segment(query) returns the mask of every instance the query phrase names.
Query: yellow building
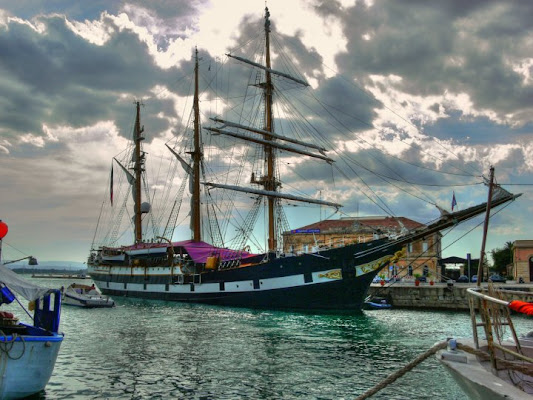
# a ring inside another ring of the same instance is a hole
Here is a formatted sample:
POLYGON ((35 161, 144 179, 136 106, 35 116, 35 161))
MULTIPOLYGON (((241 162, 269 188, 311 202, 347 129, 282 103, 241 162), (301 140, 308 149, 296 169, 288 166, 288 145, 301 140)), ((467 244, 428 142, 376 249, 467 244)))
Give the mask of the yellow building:
MULTIPOLYGON (((347 217, 335 220, 325 220, 283 233, 285 253, 311 253, 325 248, 338 247, 349 244, 366 242, 388 236, 394 236, 399 235, 403 228, 410 230, 424 227, 424 225, 413 220, 403 217, 397 218, 378 216, 370 217, 347 217)), ((440 234, 436 233, 416 242, 407 245, 405 257, 379 273, 391 278, 395 276, 402 277, 420 275, 436 279, 441 279, 438 270, 438 260, 441 256, 441 247, 440 234)))

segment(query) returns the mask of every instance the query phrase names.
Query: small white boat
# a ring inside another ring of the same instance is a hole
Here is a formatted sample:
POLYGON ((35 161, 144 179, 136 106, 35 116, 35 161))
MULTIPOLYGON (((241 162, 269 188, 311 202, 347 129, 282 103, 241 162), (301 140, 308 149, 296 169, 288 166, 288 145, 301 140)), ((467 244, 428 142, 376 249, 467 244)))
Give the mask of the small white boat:
POLYGON ((115 306, 114 300, 110 297, 101 294, 93 284, 92 286, 73 283, 65 289, 61 288, 63 304, 68 305, 89 308, 106 308, 115 306))
POLYGON ((369 310, 376 309, 388 309, 392 308, 392 305, 388 302, 386 298, 378 297, 368 296, 363 304, 363 309, 369 310))

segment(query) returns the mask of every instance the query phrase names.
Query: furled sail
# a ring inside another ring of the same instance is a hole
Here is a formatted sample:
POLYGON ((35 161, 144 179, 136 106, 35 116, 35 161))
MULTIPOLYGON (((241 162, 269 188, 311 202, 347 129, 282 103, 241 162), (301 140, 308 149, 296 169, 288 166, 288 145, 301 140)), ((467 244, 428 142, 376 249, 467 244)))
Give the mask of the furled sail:
POLYGON ((276 134, 276 133, 253 127, 251 127, 236 123, 220 119, 215 117, 210 119, 216 122, 223 124, 220 128, 221 129, 227 126, 246 130, 251 132, 255 132, 263 135, 267 135, 271 137, 276 139, 285 141, 303 146, 310 148, 314 148, 323 154, 328 150, 320 146, 314 144, 308 143, 292 138, 276 134))
POLYGON ((166 144, 167 147, 172 153, 180 163, 182 167, 189 176, 189 191, 192 195, 193 191, 193 170, 191 166, 175 151, 170 147, 166 144))
POLYGON ((262 195, 269 197, 279 198, 310 203, 317 204, 334 207, 338 209, 343 206, 340 204, 309 198, 297 196, 281 193, 276 191, 272 191, 256 189, 230 185, 219 184, 207 182, 204 182, 203 184, 210 187, 226 189, 253 194, 262 195))
MULTIPOLYGON (((172 153, 180 163, 182 167, 186 172, 188 176, 189 180, 189 193, 192 194, 194 193, 194 179, 193 168, 175 151, 170 147, 166 145, 167 147, 172 153)), ((191 211, 191 215, 193 214, 196 206, 193 198, 191 197, 190 203, 191 211)), ((194 227, 193 224, 193 220, 194 219, 190 218, 190 223, 191 231, 194 227)))
POLYGON ((266 145, 290 152, 315 158, 321 159, 329 163, 333 163, 334 160, 326 156, 321 155, 302 150, 286 145, 267 140, 244 135, 216 128, 205 127, 205 129, 215 133, 222 134, 264 145, 266 145))
POLYGON ((227 56, 235 59, 244 63, 248 64, 266 71, 272 74, 280 76, 298 83, 305 86, 309 86, 309 84, 305 81, 291 76, 285 73, 269 68, 266 67, 262 65, 246 59, 241 57, 232 55, 230 54, 226 54, 227 56))
POLYGON ((170 150, 180 163, 181 164, 183 169, 188 173, 186 174, 192 174, 192 167, 176 152, 170 146, 166 145, 166 147, 170 150))
MULTIPOLYGON (((135 177, 129 172, 127 168, 122 165, 115 157, 114 159, 124 172, 126 175, 128 183, 131 185, 132 191, 132 196, 135 203, 137 200, 136 192, 135 177)), ((135 216, 134 215, 132 218, 133 222, 135 218, 135 216)), ((136 206, 134 206, 134 211, 136 208, 136 206)))
POLYGON ((122 169, 125 173, 129 184, 132 185, 134 185, 135 181, 135 179, 133 175, 129 172, 127 168, 122 165, 115 157, 114 159, 122 169))

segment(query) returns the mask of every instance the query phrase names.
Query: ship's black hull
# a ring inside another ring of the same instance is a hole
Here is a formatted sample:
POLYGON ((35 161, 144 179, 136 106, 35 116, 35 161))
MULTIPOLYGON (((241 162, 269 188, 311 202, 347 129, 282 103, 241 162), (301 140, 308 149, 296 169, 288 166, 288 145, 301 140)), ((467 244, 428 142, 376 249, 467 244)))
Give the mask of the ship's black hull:
POLYGON ((115 266, 89 265, 89 273, 102 292, 107 295, 210 304, 214 305, 277 309, 360 310, 367 294, 370 283, 389 257, 402 248, 400 245, 392 245, 382 248, 385 241, 380 240, 365 244, 352 245, 315 254, 306 254, 298 256, 278 258, 256 265, 219 271, 206 272, 195 276, 181 276, 168 273, 163 266, 145 269, 115 266), (362 257, 356 257, 357 253, 369 249, 374 251, 362 257))
POLYGON ((337 283, 328 284, 328 287, 313 288, 307 287, 296 287, 285 289, 279 289, 260 292, 206 294, 179 294, 164 292, 132 291, 127 292, 109 289, 101 289, 104 294, 114 296, 121 296, 169 301, 200 303, 222 306, 273 309, 346 310, 361 310, 370 283, 360 280, 351 287, 355 292, 353 297, 348 297, 338 294, 347 291, 344 287, 337 283))

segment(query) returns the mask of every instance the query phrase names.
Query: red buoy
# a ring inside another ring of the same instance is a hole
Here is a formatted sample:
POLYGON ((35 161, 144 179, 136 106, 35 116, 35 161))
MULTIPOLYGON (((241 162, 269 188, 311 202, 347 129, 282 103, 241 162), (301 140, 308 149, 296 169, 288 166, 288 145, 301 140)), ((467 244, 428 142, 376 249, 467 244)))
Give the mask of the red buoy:
POLYGON ((7 224, 6 224, 0 220, 0 239, 2 239, 8 232, 8 228, 7 224))

